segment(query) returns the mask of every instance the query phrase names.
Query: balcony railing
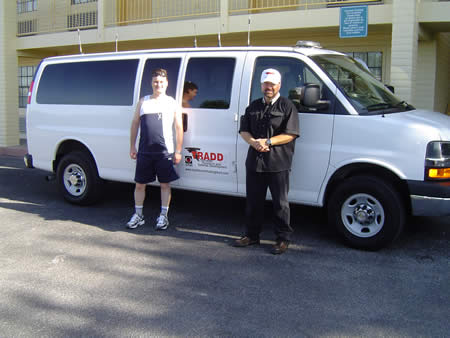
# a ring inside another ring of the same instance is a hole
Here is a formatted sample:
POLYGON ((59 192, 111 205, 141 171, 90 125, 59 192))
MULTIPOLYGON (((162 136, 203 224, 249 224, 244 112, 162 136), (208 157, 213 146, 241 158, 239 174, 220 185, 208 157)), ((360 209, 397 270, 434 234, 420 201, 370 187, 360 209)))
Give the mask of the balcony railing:
POLYGON ((220 9, 220 0, 158 0, 118 0, 105 2, 105 26, 111 26, 150 23, 175 20, 191 19, 193 18, 218 16, 220 9))
POLYGON ((385 2, 382 0, 249 0, 245 1, 239 0, 229 0, 229 11, 231 15, 236 14, 253 14, 279 11, 294 10, 302 10, 317 9, 352 5, 373 4, 379 4, 385 2))
POLYGON ((349 5, 369 4, 378 4, 386 2, 392 2, 392 0, 248 0, 38 0, 17 0, 17 36, 24 36, 34 34, 97 28, 100 21, 106 27, 139 24, 210 17, 216 17, 222 15, 254 14, 281 11, 298 10, 309 10, 349 5))

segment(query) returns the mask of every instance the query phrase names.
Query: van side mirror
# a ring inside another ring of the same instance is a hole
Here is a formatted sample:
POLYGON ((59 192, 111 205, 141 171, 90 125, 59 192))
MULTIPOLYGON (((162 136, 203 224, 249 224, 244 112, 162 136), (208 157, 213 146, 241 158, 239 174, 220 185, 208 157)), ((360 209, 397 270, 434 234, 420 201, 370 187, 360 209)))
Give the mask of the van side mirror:
POLYGON ((330 101, 324 100, 320 100, 321 93, 320 86, 317 84, 305 84, 304 90, 303 93, 303 105, 308 108, 312 110, 324 110, 328 108, 330 103, 330 101))

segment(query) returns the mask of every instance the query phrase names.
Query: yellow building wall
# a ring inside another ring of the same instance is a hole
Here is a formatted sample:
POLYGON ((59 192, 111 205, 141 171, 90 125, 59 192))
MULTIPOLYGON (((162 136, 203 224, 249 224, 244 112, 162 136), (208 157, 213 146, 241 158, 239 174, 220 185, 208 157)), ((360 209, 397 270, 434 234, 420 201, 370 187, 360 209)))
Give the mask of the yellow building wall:
POLYGON ((436 63, 437 43, 436 41, 419 41, 418 50, 418 55, 416 73, 415 98, 414 107, 422 109, 432 109, 434 106, 435 97, 434 93, 435 89, 437 67, 436 63))
POLYGON ((435 94, 434 106, 434 110, 445 113, 450 107, 450 33, 439 33, 437 39, 437 64, 435 94))
POLYGON ((17 59, 15 45, 15 35, 16 19, 15 12, 16 4, 12 1, 0 1, 0 146, 7 146, 19 144, 19 136, 18 127, 19 119, 17 111, 18 103, 18 89, 17 76, 18 72, 17 59))

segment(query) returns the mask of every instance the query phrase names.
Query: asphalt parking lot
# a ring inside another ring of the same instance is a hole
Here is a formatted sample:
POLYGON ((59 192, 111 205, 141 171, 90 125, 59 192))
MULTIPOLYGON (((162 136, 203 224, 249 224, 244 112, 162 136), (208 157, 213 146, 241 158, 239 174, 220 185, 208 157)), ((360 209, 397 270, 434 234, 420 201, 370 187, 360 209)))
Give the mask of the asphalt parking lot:
MULTIPOLYGON (((21 158, 0 156, 0 226, 2 237, 0 244, 0 336, 93 336, 100 337, 139 336, 268 336, 316 337, 321 336, 370 336, 447 337, 450 331, 450 218, 411 218, 404 234, 390 247, 377 252, 358 251, 343 246, 334 231, 327 226, 323 210, 295 205, 292 209, 292 223, 296 230, 292 245, 284 255, 275 256, 269 253, 273 238, 268 219, 261 246, 243 249, 231 247, 232 241, 242 233, 245 199, 174 190, 169 216, 171 224, 167 231, 154 232, 151 223, 130 232, 124 226, 133 211, 133 185, 112 182, 105 186, 105 196, 101 203, 88 207, 78 207, 64 202, 58 193, 56 182, 45 182, 43 171, 25 169, 21 158)), ((150 187, 145 209, 147 224, 158 215, 159 208, 159 191, 150 187)))

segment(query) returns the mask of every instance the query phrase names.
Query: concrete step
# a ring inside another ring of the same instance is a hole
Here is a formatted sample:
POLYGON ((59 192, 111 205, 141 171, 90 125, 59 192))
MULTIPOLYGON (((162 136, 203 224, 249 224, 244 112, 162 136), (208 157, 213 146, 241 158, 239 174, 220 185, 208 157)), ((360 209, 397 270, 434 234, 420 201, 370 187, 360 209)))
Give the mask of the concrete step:
POLYGON ((19 157, 23 157, 27 152, 27 147, 26 140, 20 140, 20 145, 7 147, 1 147, 0 145, 0 155, 9 156, 19 157))

